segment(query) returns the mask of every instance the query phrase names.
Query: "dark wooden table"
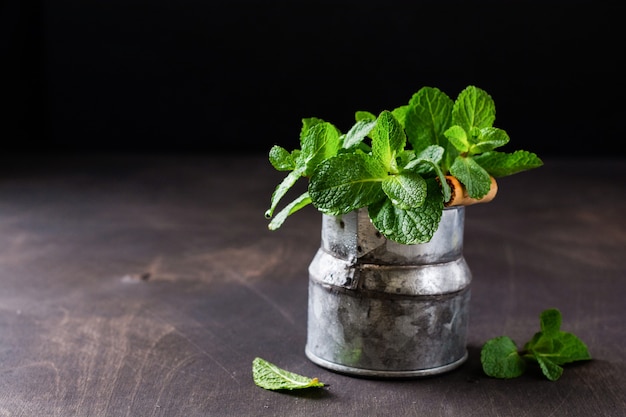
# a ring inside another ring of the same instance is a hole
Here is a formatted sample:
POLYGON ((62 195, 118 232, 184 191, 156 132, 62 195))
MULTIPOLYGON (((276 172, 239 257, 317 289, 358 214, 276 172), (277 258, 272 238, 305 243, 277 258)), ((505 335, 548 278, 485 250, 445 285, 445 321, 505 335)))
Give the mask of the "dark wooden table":
POLYGON ((547 159, 543 168, 501 179, 499 196, 491 203, 473 206, 466 211, 465 256, 473 273, 469 358, 461 368, 440 376, 411 380, 378 380, 349 377, 317 367, 305 357, 308 266, 319 244, 320 214, 310 206, 286 222, 282 229, 271 233, 263 216, 275 185, 284 177, 270 166, 265 156, 98 156, 5 157, 0 172, 0 416, 478 416, 625 416, 626 410, 626 161, 613 159, 579 160, 547 159), (587 342, 593 361, 567 366, 561 379, 552 383, 533 370, 514 380, 491 379, 482 373, 479 355, 482 344, 490 338, 506 334, 522 345, 538 330, 539 312, 552 306, 562 310, 563 328, 587 342), (251 364, 256 355, 289 370, 322 380, 327 388, 288 393, 263 390, 252 383, 251 364))

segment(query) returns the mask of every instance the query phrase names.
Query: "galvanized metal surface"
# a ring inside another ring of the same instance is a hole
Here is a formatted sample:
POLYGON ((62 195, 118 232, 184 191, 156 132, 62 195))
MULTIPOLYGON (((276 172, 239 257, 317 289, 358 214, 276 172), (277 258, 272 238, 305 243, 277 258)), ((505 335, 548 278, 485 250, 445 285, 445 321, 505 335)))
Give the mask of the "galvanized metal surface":
POLYGON ((309 298, 306 354, 313 362, 328 369, 355 375, 379 377, 412 377, 436 374, 454 369, 467 359, 466 345, 469 309, 471 274, 463 255, 464 207, 457 207, 444 210, 440 226, 429 243, 416 245, 402 245, 386 239, 373 227, 365 208, 342 216, 323 216, 321 245, 309 267, 309 298))

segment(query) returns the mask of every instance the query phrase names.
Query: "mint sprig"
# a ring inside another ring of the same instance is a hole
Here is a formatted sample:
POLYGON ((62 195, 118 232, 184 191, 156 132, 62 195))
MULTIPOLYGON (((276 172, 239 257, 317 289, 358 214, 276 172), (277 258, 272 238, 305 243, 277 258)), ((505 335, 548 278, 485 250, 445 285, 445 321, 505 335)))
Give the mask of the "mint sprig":
POLYGON ((519 351, 517 346, 513 340, 507 336, 501 336, 488 340, 481 349, 481 361, 484 372, 489 376, 508 379, 518 377, 524 373, 530 361, 538 364, 542 372, 550 381, 557 381, 563 373, 563 365, 574 362, 591 359, 587 346, 574 334, 566 332, 560 330, 562 319, 560 311, 556 309, 549 309, 542 312, 540 316, 540 323, 541 331, 537 332, 524 346, 523 350, 519 351))
POLYGON ((324 387, 324 383, 320 382, 317 378, 310 378, 284 370, 274 364, 258 357, 253 360, 252 367, 253 380, 257 386, 269 390, 289 390, 311 388, 324 387))
POLYGON ((414 94, 408 103, 390 111, 384 110, 377 116, 369 111, 356 111, 354 124, 344 135, 332 124, 318 118, 303 118, 300 136, 300 148, 289 151, 277 145, 271 148, 269 158, 273 168, 289 172, 273 192, 270 207, 265 214, 270 221, 269 228, 274 231, 292 214, 310 204, 323 213, 331 215, 341 215, 366 206, 375 226, 385 237, 403 244, 427 243, 438 227, 444 205, 452 197, 445 175, 453 175, 464 185, 470 197, 480 199, 488 193, 491 187, 491 176, 500 177, 539 167, 544 163, 533 153, 521 150, 510 153, 494 151, 509 142, 509 135, 503 130, 493 126, 495 119, 495 106, 492 98, 484 91, 474 86, 468 86, 453 100, 437 88, 425 87, 414 94), (308 178, 308 190, 296 198, 274 216, 278 204, 300 178, 308 178))

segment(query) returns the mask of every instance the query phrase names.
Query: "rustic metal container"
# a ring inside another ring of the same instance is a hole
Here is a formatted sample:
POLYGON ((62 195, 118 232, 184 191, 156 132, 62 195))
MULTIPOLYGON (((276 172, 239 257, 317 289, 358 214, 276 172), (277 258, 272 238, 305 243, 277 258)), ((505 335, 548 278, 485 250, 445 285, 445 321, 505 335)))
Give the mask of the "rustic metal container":
POLYGON ((403 245, 384 238, 374 227, 365 208, 338 217, 323 215, 321 245, 309 267, 309 293, 306 356, 315 363, 330 370, 354 375, 374 377, 416 377, 442 373, 460 366, 467 358, 466 340, 468 327, 471 274, 463 255, 464 207, 445 208, 439 228, 429 243, 414 245, 403 245))

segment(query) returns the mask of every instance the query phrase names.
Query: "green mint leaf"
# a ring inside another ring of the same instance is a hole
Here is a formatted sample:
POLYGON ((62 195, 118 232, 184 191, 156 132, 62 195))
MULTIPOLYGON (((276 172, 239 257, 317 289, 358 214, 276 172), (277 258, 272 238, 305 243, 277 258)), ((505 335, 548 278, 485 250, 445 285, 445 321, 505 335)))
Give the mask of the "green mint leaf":
POLYGON ((482 128, 491 127, 495 120, 495 105, 493 100, 490 95, 483 90, 474 86, 468 86, 460 93, 454 103, 452 111, 452 123, 456 125, 460 125, 465 131, 471 133, 473 128, 482 128))
POLYGON ((536 359, 541 369, 543 374, 551 381, 555 381, 559 379, 563 372, 563 368, 552 361, 546 357, 541 356, 537 356, 536 359))
POLYGON ((402 244, 415 244, 429 242, 439 225, 443 209, 443 205, 441 191, 438 182, 434 179, 427 179, 427 195, 422 206, 416 209, 402 209, 394 206, 390 199, 386 198, 368 206, 369 215, 376 229, 387 238, 402 244))
POLYGON ((393 115, 398 121, 404 130, 406 126, 406 115, 410 108, 409 104, 393 109, 392 112, 393 115))
POLYGON ((551 359, 556 363, 561 365, 573 362, 592 359, 584 342, 572 333, 566 332, 560 332, 558 337, 559 347, 555 356, 551 359))
POLYGON ((531 357, 536 354, 541 353, 546 353, 548 354, 554 351, 554 340, 550 337, 545 337, 542 332, 537 332, 531 339, 530 341, 525 344, 524 349, 525 351, 530 352, 531 357))
POLYGON ((531 340, 525 345, 525 349, 538 359, 540 356, 548 358, 557 365, 560 365, 576 361, 590 359, 587 347, 579 338, 571 333, 561 331, 562 317, 559 310, 552 308, 542 312, 540 316, 540 321, 541 331, 535 334, 531 340))
POLYGON ((542 312, 540 316, 540 321, 541 331, 536 333, 524 348, 528 352, 526 356, 537 361, 544 375, 550 380, 555 381, 560 377, 563 371, 560 365, 578 361, 591 359, 586 345, 576 336, 571 333, 560 331, 562 319, 560 311, 556 309, 549 309, 542 312))
POLYGON ((466 131, 462 127, 458 125, 454 125, 447 129, 444 134, 449 141, 459 152, 464 153, 469 151, 470 145, 466 131))
POLYGON ((409 171, 405 171, 396 175, 389 175, 382 183, 382 189, 391 201, 394 206, 403 209, 419 208, 423 204, 427 194, 427 185, 425 180, 419 174, 409 171))
POLYGON ((558 309, 552 308, 553 309, 548 309, 542 312, 540 316, 540 325, 541 331, 545 336, 552 337, 558 336, 561 327, 562 321, 562 315, 558 309))
MULTIPOLYGON (((408 169, 414 170, 413 168, 418 165, 418 161, 415 160, 416 155, 414 151, 409 149, 405 149, 396 156, 397 165, 403 169, 407 169, 407 165, 411 168, 408 169)), ((423 172, 414 171, 421 174, 423 172)), ((428 171, 423 171, 426 172, 428 171)))
POLYGON ((393 170, 395 163, 396 155, 403 151, 406 144, 406 137, 402 127, 390 111, 383 111, 378 117, 375 128, 372 132, 372 153, 375 158, 379 160, 388 171, 393 170))
POLYGON ((543 162, 536 154, 522 150, 519 150, 512 153, 508 153, 493 151, 487 152, 473 157, 475 161, 487 171, 492 177, 503 177, 542 166, 543 162))
POLYGON ((299 158, 297 164, 304 167, 304 176, 311 176, 317 165, 321 162, 337 154, 340 147, 340 134, 336 127, 327 122, 320 122, 310 127, 306 132, 301 139, 301 153, 299 158))
POLYGON ((509 136, 504 130, 493 127, 487 127, 479 130, 479 133, 475 144, 471 145, 468 152, 472 155, 494 150, 493 149, 503 146, 509 142, 509 136))
POLYGON ((376 115, 370 112, 366 111, 359 111, 355 112, 355 119, 357 122, 360 121, 374 121, 377 119, 376 115))
POLYGON ((483 197, 489 192, 491 185, 491 179, 489 173, 484 169, 471 157, 463 157, 459 156, 455 160, 450 168, 450 173, 458 179, 466 188, 469 196, 473 198, 479 199, 483 197))
POLYGON ((438 145, 431 145, 416 154, 416 160, 430 163, 430 164, 438 166, 444 155, 445 149, 438 145))
POLYGON ((309 118, 303 118, 302 120, 302 124, 300 134, 300 139, 302 142, 302 138, 308 133, 309 129, 317 124, 325 122, 323 121, 325 120, 315 117, 311 117, 309 118))
POLYGON ((307 191, 286 206, 278 213, 274 217, 267 227, 271 230, 276 230, 283 224, 287 217, 304 207, 311 203, 311 199, 307 191))
POLYGON ((519 355, 515 342, 507 336, 500 336, 487 341, 483 346, 481 350, 481 362, 484 372, 489 376, 497 378, 514 378, 523 374, 526 368, 526 363, 523 358, 519 355))
POLYGON ((298 166, 286 176, 283 180, 275 189, 271 197, 271 204, 269 209, 265 213, 265 218, 270 218, 272 217, 277 206, 280 201, 302 175, 304 172, 305 166, 302 165, 298 166))
POLYGON ((378 160, 374 159, 371 155, 358 153, 354 154, 348 153, 335 156, 322 162, 314 172, 310 180, 308 189, 313 205, 323 213, 331 215, 341 215, 383 199, 385 195, 382 189, 382 182, 387 176, 387 172, 378 160))
POLYGON ((269 158, 270 162, 275 169, 279 171, 289 171, 295 169, 296 163, 294 157, 298 153, 292 154, 282 147, 275 145, 270 150, 269 154, 269 158))
POLYGON ((325 385, 316 378, 310 378, 284 370, 273 364, 261 358, 258 357, 253 360, 252 367, 253 380, 257 386, 269 390, 288 390, 301 389, 315 387, 322 387, 325 385))
POLYGON ((362 142, 367 135, 369 135, 372 130, 376 125, 376 120, 361 120, 356 122, 350 130, 346 134, 343 139, 343 148, 346 149, 352 148, 362 142))
POLYGON ((444 135, 445 130, 450 126, 453 101, 444 93, 437 88, 427 87, 423 87, 413 95, 409 103, 409 108, 406 112, 405 128, 408 139, 414 149, 418 152, 431 145, 440 145, 448 152, 452 152, 447 139, 444 135))
POLYGON ((431 145, 423 150, 407 163, 405 164, 404 169, 409 170, 417 169, 416 172, 423 174, 434 171, 438 178, 441 185, 444 201, 445 202, 449 201, 451 197, 451 192, 450 187, 445 179, 445 175, 440 165, 440 162, 444 155, 444 150, 441 146, 435 145, 431 145))
POLYGON ((400 154, 403 169, 408 170, 413 170, 421 174, 425 174, 433 171, 434 165, 439 166, 439 162, 440 162, 444 152, 443 148, 437 145, 432 145, 417 153, 413 151, 407 151, 400 154))

